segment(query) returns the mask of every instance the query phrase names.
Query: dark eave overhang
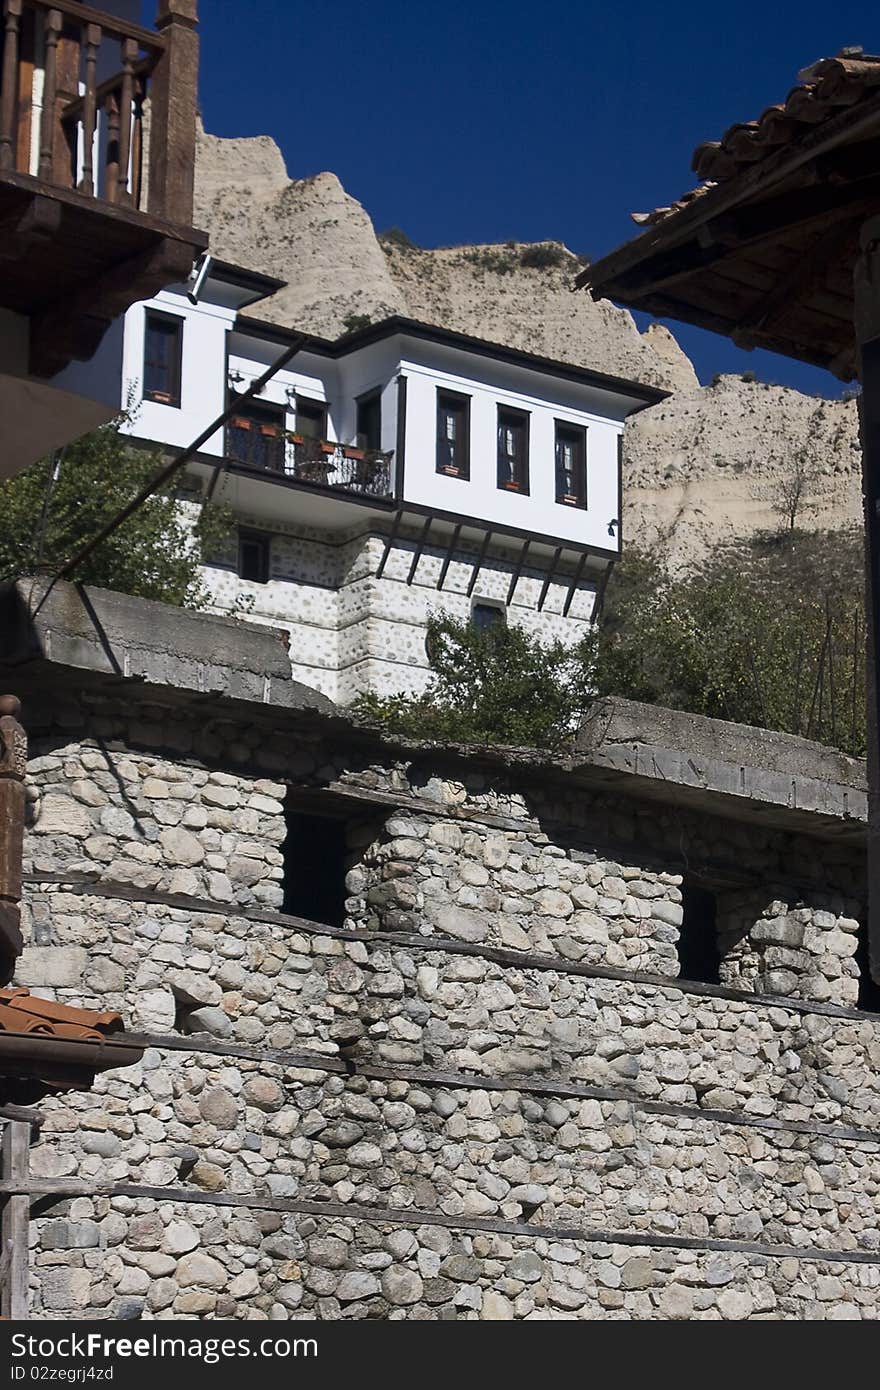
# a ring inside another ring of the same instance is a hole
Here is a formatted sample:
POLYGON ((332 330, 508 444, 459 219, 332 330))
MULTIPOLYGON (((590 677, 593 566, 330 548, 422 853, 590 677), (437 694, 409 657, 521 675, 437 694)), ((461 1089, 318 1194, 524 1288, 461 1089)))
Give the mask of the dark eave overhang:
POLYGON ((221 259, 212 259, 208 279, 245 291, 245 296, 238 308, 243 309, 270 297, 287 286, 287 281, 242 267, 221 259))
MULTIPOLYGON (((636 404, 633 409, 641 409, 667 399, 670 393, 664 390, 522 350, 401 316, 390 316, 380 322, 333 340, 307 335, 301 351, 337 360, 393 336, 397 335, 450 347, 585 385, 617 395, 631 398, 636 404)), ((280 344, 300 339, 296 331, 248 315, 238 315, 234 329, 246 336, 280 344)))

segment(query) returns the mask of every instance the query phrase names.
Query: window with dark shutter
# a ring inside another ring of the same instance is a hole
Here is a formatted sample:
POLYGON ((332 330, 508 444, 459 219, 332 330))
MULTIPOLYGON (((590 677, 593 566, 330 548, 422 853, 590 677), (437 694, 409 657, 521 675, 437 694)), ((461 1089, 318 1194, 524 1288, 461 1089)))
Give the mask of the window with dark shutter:
POLYGON ((586 472, 586 432, 583 428, 556 421, 556 502, 586 509, 587 501, 586 472))
POLYGON ((529 417, 527 413, 499 406, 498 413, 498 435, 497 484, 500 489, 528 494, 529 490, 529 417))
POLYGON ((327 438, 327 408, 324 403, 317 400, 296 396, 296 434, 301 436, 305 439, 318 440, 323 440, 327 438))
POLYGON ((469 479, 470 398, 456 393, 437 391, 437 429, 436 472, 463 479, 469 479))
POLYGON ((471 623, 479 631, 483 631, 499 625, 505 626, 507 621, 505 608, 501 604, 482 601, 478 601, 473 604, 471 612, 471 623))
POLYGON ((377 451, 381 449, 381 395, 379 390, 357 399, 357 425, 356 429, 357 447, 370 451, 377 451))
POLYGON ((238 575, 242 579, 260 583, 268 583, 270 568, 270 551, 271 537, 264 533, 240 529, 239 535, 238 575))
POLYGON ((145 326, 143 389, 144 398, 153 402, 179 408, 181 402, 182 351, 184 319, 147 310, 145 326))

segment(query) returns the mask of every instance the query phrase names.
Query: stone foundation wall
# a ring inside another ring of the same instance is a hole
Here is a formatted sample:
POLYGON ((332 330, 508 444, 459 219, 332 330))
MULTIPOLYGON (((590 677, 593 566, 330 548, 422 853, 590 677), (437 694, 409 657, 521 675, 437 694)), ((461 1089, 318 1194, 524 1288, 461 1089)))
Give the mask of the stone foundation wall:
POLYGON ((849 1008, 859 976, 851 951, 863 867, 848 847, 566 788, 558 774, 525 778, 426 754, 415 759, 329 751, 316 737, 140 713, 105 702, 60 712, 66 727, 33 738, 25 950, 18 979, 65 1001, 118 1009, 148 1043, 142 1065, 99 1077, 92 1092, 42 1101, 47 1120, 30 1158, 34 1174, 75 1188, 33 1226, 33 1309, 37 1316, 513 1318, 876 1318, 880 1282, 880 1018, 849 1008), (346 920, 340 928, 306 923, 282 914, 286 800, 319 806, 329 790, 349 824, 346 920), (676 980, 683 870, 718 880, 724 978, 720 989, 676 980), (135 1195, 106 1197, 82 1188, 134 1183, 135 1195))
POLYGON ((494 543, 483 557, 472 597, 467 591, 480 554, 479 546, 461 542, 452 554, 441 589, 437 588, 447 552, 443 544, 426 544, 411 580, 410 571, 421 538, 419 529, 402 527, 385 558, 386 536, 363 526, 333 534, 242 516, 241 526, 271 533, 270 576, 266 584, 238 578, 236 539, 202 574, 216 614, 246 614, 249 619, 288 629, 293 676, 346 706, 367 689, 383 694, 423 692, 430 675, 425 643, 427 617, 440 612, 467 619, 473 601, 488 600, 506 609, 508 621, 547 641, 560 640, 575 645, 588 630, 595 598, 595 584, 579 579, 568 612, 563 614, 574 573, 561 567, 548 586, 539 612, 538 608, 548 571, 532 564, 524 567, 509 607, 507 598, 517 559, 516 542, 506 549, 494 543))

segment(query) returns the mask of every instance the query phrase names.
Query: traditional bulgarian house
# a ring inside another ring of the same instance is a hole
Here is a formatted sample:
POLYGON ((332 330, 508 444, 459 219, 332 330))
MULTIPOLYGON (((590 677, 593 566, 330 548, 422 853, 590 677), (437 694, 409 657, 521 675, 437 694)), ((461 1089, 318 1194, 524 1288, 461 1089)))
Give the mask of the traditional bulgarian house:
POLYGON ((238 613, 288 629, 295 677, 345 705, 363 690, 421 692, 427 681, 426 622, 430 613, 444 611, 480 624, 509 621, 547 637, 576 643, 589 625, 598 588, 621 547, 621 440, 626 416, 664 397, 660 390, 395 316, 333 341, 291 332, 255 316, 252 306, 281 287, 277 281, 213 261, 194 304, 184 285, 169 289, 127 311, 123 344, 109 340, 89 370, 122 385, 116 403, 131 407, 130 430, 135 439, 171 450, 184 448, 293 344, 296 357, 209 440, 188 471, 191 499, 220 499, 235 512, 236 532, 204 573, 216 613, 238 613))
POLYGON ((116 0, 100 10, 67 0, 3 0, 0 45, 0 417, 3 421, 0 478, 7 477, 114 416, 118 393, 102 400, 97 377, 58 379, 70 363, 90 358, 114 321, 133 303, 186 276, 207 240, 192 228, 198 42, 195 0, 160 0, 156 29, 141 27, 139 0, 116 0))

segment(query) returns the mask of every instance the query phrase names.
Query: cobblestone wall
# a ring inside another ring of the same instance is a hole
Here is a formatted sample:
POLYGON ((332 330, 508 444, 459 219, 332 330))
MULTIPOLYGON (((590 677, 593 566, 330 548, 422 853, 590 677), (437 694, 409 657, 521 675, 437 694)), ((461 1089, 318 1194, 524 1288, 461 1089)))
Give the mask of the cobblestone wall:
POLYGON ((44 1316, 606 1318, 876 1317, 880 1269, 880 1019, 850 1009, 858 983, 853 946, 862 866, 846 847, 586 793, 451 762, 332 756, 318 743, 249 729, 123 717, 107 705, 76 729, 33 741, 25 951, 18 978, 66 1001, 120 1009, 132 1028, 152 1035, 141 1066, 100 1077, 93 1091, 42 1102, 47 1118, 32 1171, 61 1182, 131 1183, 169 1197, 72 1196, 33 1225, 33 1309, 44 1316), (346 925, 333 931, 282 916, 286 779, 351 793, 346 925), (683 851, 688 865, 718 876, 722 987, 677 984, 683 851), (342 1215, 265 1209, 283 1203, 335 1203, 342 1215))

